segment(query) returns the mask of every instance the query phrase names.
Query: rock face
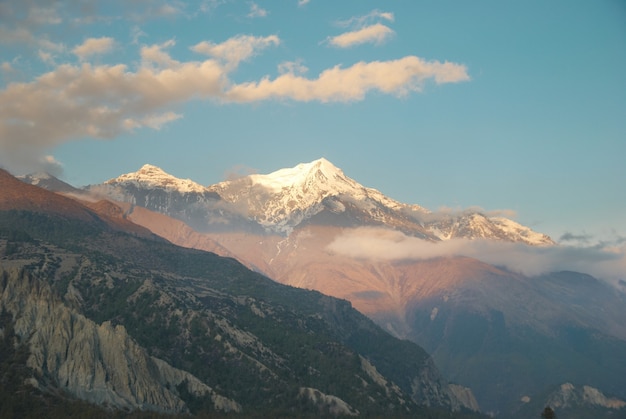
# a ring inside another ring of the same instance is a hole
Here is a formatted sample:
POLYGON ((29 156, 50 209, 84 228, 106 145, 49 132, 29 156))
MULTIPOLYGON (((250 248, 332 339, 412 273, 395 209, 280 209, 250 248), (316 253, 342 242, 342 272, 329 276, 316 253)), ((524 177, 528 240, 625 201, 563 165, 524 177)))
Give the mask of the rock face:
POLYGON ((476 399, 473 393, 470 388, 458 385, 459 384, 450 384, 449 386, 450 390, 462 404, 471 410, 476 411, 480 411, 480 408, 476 399))
POLYGON ((300 397, 309 401, 319 408, 321 414, 329 414, 333 416, 358 416, 359 412, 344 401, 335 396, 325 394, 316 389, 307 387, 302 387, 299 392, 300 397))
POLYGON ((0 275, 2 279, 0 307, 14 316, 16 334, 28 343, 31 354, 27 364, 34 372, 38 386, 43 388, 50 379, 59 388, 78 398, 97 404, 124 409, 152 410, 175 413, 188 411, 186 404, 177 394, 176 387, 184 383, 188 392, 198 395, 211 395, 216 409, 226 411, 238 411, 242 408, 235 402, 219 395, 191 374, 174 368, 165 362, 151 356, 132 339, 121 325, 114 326, 108 321, 98 325, 67 307, 55 297, 45 283, 33 279, 23 271, 15 268, 6 270, 0 262, 0 275))

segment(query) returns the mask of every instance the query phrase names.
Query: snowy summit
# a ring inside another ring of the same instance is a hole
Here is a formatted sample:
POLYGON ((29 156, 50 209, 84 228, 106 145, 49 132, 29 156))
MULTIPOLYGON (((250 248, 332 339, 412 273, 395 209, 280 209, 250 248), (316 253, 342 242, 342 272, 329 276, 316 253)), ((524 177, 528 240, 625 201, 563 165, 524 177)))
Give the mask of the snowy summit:
POLYGON ((206 191, 205 187, 189 179, 180 179, 167 173, 157 166, 146 164, 136 172, 124 174, 116 178, 106 181, 105 184, 110 185, 127 185, 131 184, 141 189, 148 189, 152 188, 159 189, 163 189, 167 191, 177 191, 181 193, 192 193, 190 192, 202 193, 206 191))

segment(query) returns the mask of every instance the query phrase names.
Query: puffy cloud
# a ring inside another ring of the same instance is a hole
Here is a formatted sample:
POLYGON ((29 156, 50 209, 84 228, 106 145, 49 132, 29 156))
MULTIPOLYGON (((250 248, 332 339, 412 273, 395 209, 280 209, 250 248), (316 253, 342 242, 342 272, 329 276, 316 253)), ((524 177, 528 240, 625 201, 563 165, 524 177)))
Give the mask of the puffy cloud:
POLYGON ((132 130, 136 128, 147 127, 158 130, 164 125, 168 123, 176 120, 182 118, 183 115, 172 112, 167 112, 160 114, 155 114, 146 116, 139 119, 128 118, 123 121, 123 125, 125 129, 132 130))
POLYGON ((337 26, 354 28, 353 30, 327 39, 328 43, 333 46, 342 48, 346 48, 365 43, 373 43, 380 44, 388 40, 395 32, 379 22, 381 20, 394 21, 394 17, 393 13, 375 10, 366 15, 353 17, 347 20, 337 22, 337 26))
POLYGON ((554 271, 569 270, 587 273, 599 278, 615 281, 626 277, 626 247, 624 243, 586 247, 562 246, 545 246, 539 247, 501 241, 456 239, 435 243, 408 236, 400 232, 379 228, 359 228, 345 231, 342 235, 337 236, 327 249, 332 252, 359 259, 384 260, 422 260, 443 257, 463 256, 474 258, 493 265, 505 267, 510 270, 531 276, 554 271))
POLYGON ((303 6, 309 3, 311 1, 309 0, 298 0, 298 6, 302 7, 303 6))
POLYGON ((114 47, 115 43, 114 38, 106 37, 102 37, 98 38, 90 38, 85 40, 82 44, 75 47, 72 51, 79 59, 83 60, 90 56, 95 55, 103 54, 108 52, 114 47))
POLYGON ((161 44, 156 44, 148 46, 142 46, 140 52, 143 65, 149 65, 156 64, 165 67, 176 67, 180 62, 172 59, 170 55, 166 52, 164 50, 175 45, 175 40, 169 40, 161 44))
POLYGON ((304 74, 308 72, 308 68, 302 64, 302 60, 298 60, 294 61, 290 61, 281 63, 278 66, 278 70, 280 74, 287 74, 285 73, 294 74, 304 74))
POLYGON ((280 40, 277 35, 272 35, 265 37, 257 37, 245 35, 240 35, 229 39, 222 43, 216 44, 208 41, 204 41, 190 48, 195 52, 211 56, 226 62, 231 67, 236 67, 240 62, 248 59, 261 50, 271 46, 280 44, 280 40))
MULTIPOLYGON (((465 67, 455 63, 428 61, 412 56, 392 61, 359 62, 347 68, 333 67, 310 79, 301 75, 306 69, 300 62, 282 63, 279 68, 283 73, 272 80, 268 77, 256 82, 235 83, 229 78, 239 63, 255 55, 258 51, 280 43, 280 39, 274 34, 266 37, 238 36, 219 44, 203 42, 191 47, 194 51, 209 55, 207 60, 178 62, 168 54, 167 49, 175 45, 173 40, 140 48, 141 62, 134 70, 123 64, 111 65, 96 65, 86 62, 79 64, 63 64, 29 82, 9 83, 0 93, 0 158, 3 164, 26 166, 28 155, 33 163, 50 148, 67 141, 87 137, 107 139, 143 127, 158 129, 182 116, 174 111, 179 104, 195 99, 214 100, 220 102, 250 102, 274 99, 329 102, 362 100, 367 92, 374 91, 400 96, 421 90, 425 82, 431 80, 439 84, 469 80, 465 67)), ((99 49, 93 43, 84 42, 82 54, 99 49)), ((111 44, 106 40, 100 52, 111 44)))
POLYGON ((357 30, 344 33, 334 37, 329 38, 329 43, 334 46, 346 48, 365 43, 372 43, 381 44, 394 34, 393 30, 382 24, 378 23, 373 25, 367 26, 357 30))
POLYGON ((309 79, 290 73, 283 74, 272 80, 265 78, 258 82, 241 83, 232 87, 225 96, 230 100, 240 102, 247 102, 271 99, 288 99, 307 102, 312 101, 329 102, 334 101, 345 102, 362 100, 367 92, 374 90, 398 96, 403 96, 411 92, 420 92, 425 82, 431 80, 438 84, 459 82, 469 80, 465 66, 449 62, 427 61, 415 56, 410 56, 390 61, 360 62, 346 68, 337 66, 322 72, 317 79, 309 79))
POLYGON ((42 171, 50 174, 58 178, 63 175, 63 164, 57 161, 55 157, 51 155, 47 155, 40 158, 41 167, 42 171))
POLYGON ((144 126, 159 128, 164 122, 176 119, 175 115, 163 109, 196 97, 217 97, 224 89, 224 70, 217 62, 209 60, 202 62, 191 62, 180 64, 174 69, 153 69, 144 67, 135 72, 130 72, 125 65, 97 66, 86 64, 81 66, 63 65, 29 83, 13 83, 0 93, 0 149, 4 150, 25 147, 50 147, 70 139, 82 137, 111 138, 123 131, 144 126))

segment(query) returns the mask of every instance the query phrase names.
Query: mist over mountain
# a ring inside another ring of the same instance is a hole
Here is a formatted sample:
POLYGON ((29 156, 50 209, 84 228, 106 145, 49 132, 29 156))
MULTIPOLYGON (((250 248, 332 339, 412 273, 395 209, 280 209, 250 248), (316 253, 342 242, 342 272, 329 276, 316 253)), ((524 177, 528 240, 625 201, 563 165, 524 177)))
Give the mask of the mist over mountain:
MULTIPOLYGON (((237 258, 245 265, 283 284, 315 290, 347 300, 386 330, 399 337, 410 339, 426 348, 447 376, 457 383, 471 388, 482 410, 503 417, 524 417, 534 404, 546 402, 545 389, 567 382, 594 388, 615 399, 626 399, 623 386, 626 346, 626 307, 623 290, 585 273, 607 273, 600 278, 614 280, 625 272, 623 254, 599 248, 581 249, 557 244, 549 237, 500 215, 477 210, 432 212, 420 206, 400 203, 358 183, 324 159, 263 175, 251 175, 205 187, 197 185, 191 188, 167 174, 167 182, 159 182, 154 170, 131 173, 89 188, 90 192, 109 193, 108 197, 127 203, 126 217, 181 246, 201 248, 237 258), (148 209, 179 219, 156 221, 148 209), (184 201, 193 201, 194 215, 185 209, 184 201), (158 205, 146 196, 163 196, 158 205), (220 228, 211 220, 219 213, 220 228), (199 199, 210 192, 211 200, 199 199), (142 201, 147 209, 137 209, 142 201)), ((608 412, 621 408, 602 406, 608 412)))

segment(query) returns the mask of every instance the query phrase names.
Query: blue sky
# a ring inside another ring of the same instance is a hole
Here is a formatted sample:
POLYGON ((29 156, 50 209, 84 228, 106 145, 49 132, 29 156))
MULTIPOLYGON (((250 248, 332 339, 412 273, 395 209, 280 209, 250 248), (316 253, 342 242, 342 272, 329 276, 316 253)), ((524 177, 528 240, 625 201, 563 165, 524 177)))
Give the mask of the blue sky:
POLYGON ((626 3, 622 1, 470 1, 268 0, 246 1, 212 0, 193 2, 156 0, 95 2, 74 1, 0 1, 0 165, 16 174, 45 169, 76 186, 97 183, 152 163, 175 175, 209 185, 233 173, 267 172, 326 157, 352 178, 402 202, 419 204, 430 209, 480 207, 487 211, 505 210, 520 222, 565 243, 587 245, 603 240, 620 241, 626 234, 626 3))

